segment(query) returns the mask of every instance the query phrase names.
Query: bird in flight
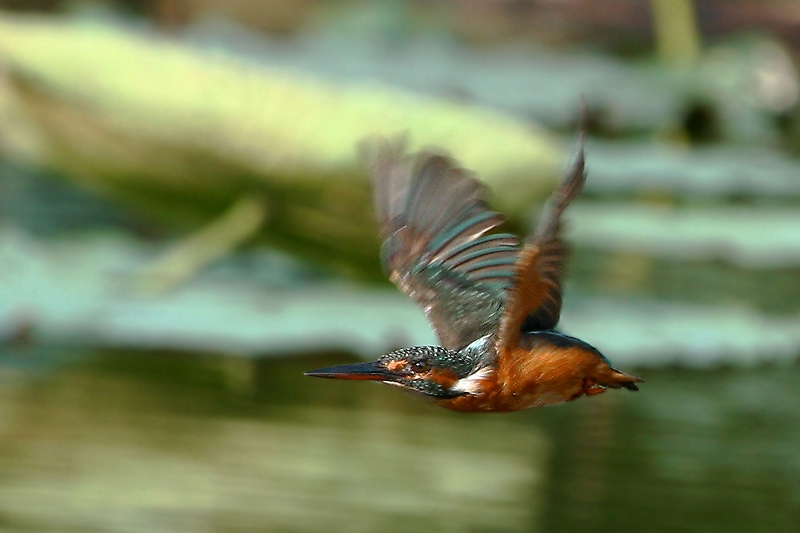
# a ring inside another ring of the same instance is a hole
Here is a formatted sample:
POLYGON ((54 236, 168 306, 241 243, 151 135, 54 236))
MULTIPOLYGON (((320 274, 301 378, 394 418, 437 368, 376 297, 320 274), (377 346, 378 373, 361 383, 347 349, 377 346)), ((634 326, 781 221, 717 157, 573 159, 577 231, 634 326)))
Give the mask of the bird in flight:
POLYGON ((584 133, 580 132, 572 158, 559 184, 546 203, 535 232, 523 242, 509 233, 491 233, 506 220, 503 215, 488 208, 485 186, 446 155, 424 150, 415 156, 405 154, 401 144, 378 140, 368 152, 368 163, 374 194, 374 206, 384 240, 380 260, 393 283, 423 309, 442 346, 417 346, 395 350, 371 362, 335 366, 306 372, 308 376, 337 379, 378 381, 421 394, 443 407, 462 412, 505 412, 559 403, 603 392, 607 387, 635 390, 641 379, 615 369, 599 351, 586 342, 555 330, 562 307, 562 279, 568 248, 562 237, 561 214, 582 189, 586 178, 583 147, 584 133))

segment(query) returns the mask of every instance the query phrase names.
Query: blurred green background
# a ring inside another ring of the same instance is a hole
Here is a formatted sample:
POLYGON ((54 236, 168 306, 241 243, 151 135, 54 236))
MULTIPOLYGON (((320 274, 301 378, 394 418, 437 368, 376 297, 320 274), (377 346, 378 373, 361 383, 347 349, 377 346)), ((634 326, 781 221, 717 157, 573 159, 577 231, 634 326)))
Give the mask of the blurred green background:
POLYGON ((797 531, 800 514, 800 77, 800 4, 793 0, 609 0, 604 2, 524 0, 328 0, 0 0, 0 530, 65 532, 370 531, 570 532, 575 531, 797 531), (526 234, 558 176, 575 133, 581 98, 589 111, 588 188, 567 213, 573 252, 561 328, 599 347, 618 367, 646 378, 639 394, 616 392, 555 407, 503 415, 458 415, 386 387, 303 378, 303 370, 376 356, 404 345, 436 342, 424 317, 380 273, 369 189, 357 145, 372 135, 406 136, 409 145, 444 148, 492 187, 492 206, 509 214, 509 229, 526 234))

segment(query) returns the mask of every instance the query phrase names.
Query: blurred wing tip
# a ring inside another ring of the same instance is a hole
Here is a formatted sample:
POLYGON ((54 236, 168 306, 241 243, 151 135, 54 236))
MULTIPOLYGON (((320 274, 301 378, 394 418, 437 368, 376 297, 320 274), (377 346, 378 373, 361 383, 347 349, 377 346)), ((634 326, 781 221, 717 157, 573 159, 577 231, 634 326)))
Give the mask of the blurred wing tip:
POLYGON ((582 190, 587 177, 585 165, 585 151, 584 147, 585 135, 585 131, 581 129, 568 158, 563 172, 562 183, 572 184, 572 188, 576 189, 569 196, 573 196, 582 190))
POLYGON ((580 131, 573 145, 569 159, 568 158, 569 163, 567 167, 570 171, 576 170, 580 170, 581 172, 585 172, 585 131, 580 131))
POLYGON ((389 136, 379 135, 377 134, 368 136, 360 140, 356 145, 357 151, 371 173, 379 171, 384 164, 402 159, 407 150, 408 136, 405 132, 389 136))
POLYGON ((424 146, 415 151, 410 151, 409 133, 405 131, 389 135, 377 134, 369 135, 356 142, 356 149, 361 158, 371 170, 378 164, 386 161, 413 160, 421 164, 430 160, 437 160, 445 162, 449 166, 457 166, 451 156, 443 149, 433 146, 424 146))
POLYGON ((585 159, 585 142, 588 134, 589 114, 585 97, 581 95, 579 103, 577 122, 577 134, 574 143, 570 160, 573 164, 569 165, 572 167, 578 164, 583 167, 585 159))

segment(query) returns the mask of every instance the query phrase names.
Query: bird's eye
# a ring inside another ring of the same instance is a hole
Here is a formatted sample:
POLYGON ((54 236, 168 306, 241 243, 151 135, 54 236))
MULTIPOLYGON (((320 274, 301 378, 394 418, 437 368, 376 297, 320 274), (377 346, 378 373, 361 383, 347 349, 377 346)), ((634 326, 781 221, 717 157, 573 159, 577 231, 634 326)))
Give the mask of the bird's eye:
POLYGON ((416 361, 415 361, 410 364, 410 368, 415 372, 423 372, 428 369, 427 368, 427 364, 425 361, 420 360, 416 361))

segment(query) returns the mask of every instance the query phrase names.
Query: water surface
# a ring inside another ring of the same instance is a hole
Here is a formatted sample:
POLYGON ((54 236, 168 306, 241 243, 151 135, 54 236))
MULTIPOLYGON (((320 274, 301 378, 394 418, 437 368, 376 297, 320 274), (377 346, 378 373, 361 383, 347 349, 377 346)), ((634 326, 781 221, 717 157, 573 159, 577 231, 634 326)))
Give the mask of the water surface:
POLYGON ((800 397, 797 366, 744 371, 647 371, 641 393, 614 391, 561 406, 504 415, 467 415, 451 413, 389 387, 303 378, 302 370, 348 360, 342 355, 252 361, 222 356, 204 357, 183 354, 106 352, 47 355, 4 354, 0 390, 0 527, 4 531, 288 531, 566 531, 795 531, 800 520, 800 397))

